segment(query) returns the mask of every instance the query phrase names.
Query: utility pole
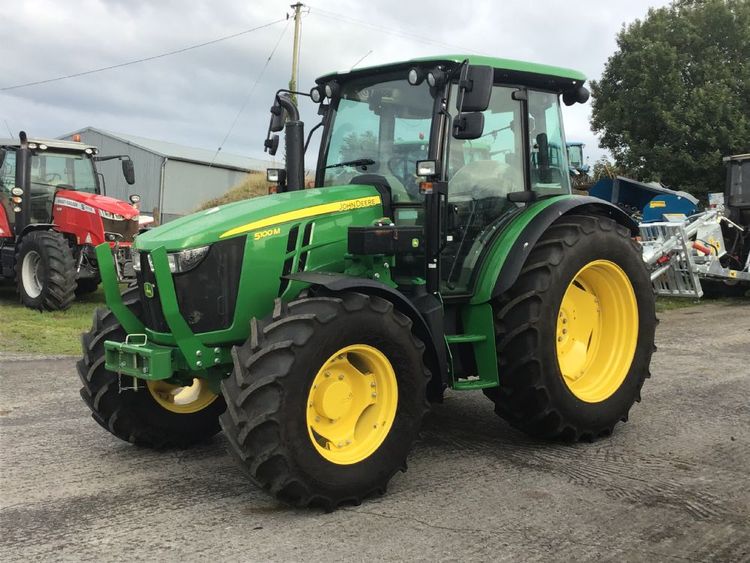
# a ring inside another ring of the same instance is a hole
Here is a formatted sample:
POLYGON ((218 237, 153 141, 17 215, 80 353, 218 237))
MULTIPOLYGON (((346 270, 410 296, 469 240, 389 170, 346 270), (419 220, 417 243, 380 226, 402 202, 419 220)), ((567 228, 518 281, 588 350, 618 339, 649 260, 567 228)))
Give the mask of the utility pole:
MULTIPOLYGON (((305 5, 298 1, 297 3, 289 6, 295 10, 294 17, 294 22, 295 26, 294 31, 293 56, 292 63, 292 72, 289 84, 289 90, 293 91, 297 91, 298 76, 299 72, 298 68, 300 37, 301 15, 301 8, 305 5)), ((296 95, 292 94, 291 99, 296 104, 297 100, 296 95)))

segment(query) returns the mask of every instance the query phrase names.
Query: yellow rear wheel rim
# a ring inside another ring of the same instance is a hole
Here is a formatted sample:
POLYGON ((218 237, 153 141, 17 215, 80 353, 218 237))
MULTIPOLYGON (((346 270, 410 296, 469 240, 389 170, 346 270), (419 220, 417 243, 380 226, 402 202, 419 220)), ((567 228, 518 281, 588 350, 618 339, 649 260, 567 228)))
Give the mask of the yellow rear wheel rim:
POLYGON ((385 355, 370 345, 358 344, 345 347, 329 357, 317 373, 311 385, 306 406, 306 420, 310 439, 318 452, 327 460, 335 464, 346 465, 357 463, 371 456, 382 444, 389 433, 396 415, 398 400, 398 387, 394 369, 385 355))
POLYGON ((557 359, 565 384, 575 396, 585 402, 594 403, 606 400, 620 388, 628 373, 636 350, 639 326, 637 300, 631 283, 624 271, 616 264, 607 260, 595 260, 583 267, 575 276, 564 294, 557 317, 556 344, 557 359))
POLYGON ((205 381, 195 378, 191 386, 183 386, 171 384, 161 380, 155 381, 147 380, 147 387, 152 397, 160 406, 169 411, 180 414, 190 414, 203 410, 215 401, 219 395, 212 392, 205 381))

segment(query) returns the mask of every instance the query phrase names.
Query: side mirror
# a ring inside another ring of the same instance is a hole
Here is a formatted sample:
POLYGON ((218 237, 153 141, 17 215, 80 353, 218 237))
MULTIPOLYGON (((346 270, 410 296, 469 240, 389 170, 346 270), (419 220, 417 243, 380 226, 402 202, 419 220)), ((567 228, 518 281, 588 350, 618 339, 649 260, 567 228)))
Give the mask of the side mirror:
POLYGON ((484 111, 489 107, 494 79, 494 71, 492 67, 488 66, 467 65, 462 73, 459 83, 459 88, 463 89, 463 97, 457 96, 457 110, 460 112, 480 112, 484 111))
POLYGON ((126 181, 129 185, 133 185, 135 182, 135 175, 133 162, 129 159, 121 160, 122 167, 122 171, 126 181))
POLYGON ((453 138, 463 140, 471 140, 481 137, 484 129, 484 114, 478 111, 471 113, 461 113, 453 120, 453 138))
POLYGON ((269 127, 269 130, 274 133, 282 131, 284 128, 284 112, 282 107, 278 104, 274 104, 271 108, 271 119, 269 127))
POLYGON ((266 152, 271 155, 275 155, 278 149, 279 143, 279 135, 275 134, 272 137, 268 138, 264 141, 264 147, 266 152))
POLYGON ((565 91, 562 96, 563 101, 566 106, 571 106, 577 103, 584 103, 590 98, 590 93, 588 89, 581 85, 574 89, 565 91))

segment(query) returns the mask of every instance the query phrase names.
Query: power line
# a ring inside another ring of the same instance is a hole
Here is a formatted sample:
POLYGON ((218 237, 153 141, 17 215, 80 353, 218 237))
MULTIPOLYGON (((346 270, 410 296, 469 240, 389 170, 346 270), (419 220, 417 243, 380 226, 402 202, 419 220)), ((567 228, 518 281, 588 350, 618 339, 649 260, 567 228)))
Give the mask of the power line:
POLYGON ((285 34, 288 29, 290 20, 287 20, 287 22, 278 38, 265 63, 250 89, 248 94, 243 103, 240 109, 237 113, 228 130, 216 151, 212 159, 210 166, 214 164, 216 158, 231 134, 242 113, 243 113, 253 94, 269 65, 272 58, 276 52, 285 34))
POLYGON ((148 57, 108 66, 54 78, 36 81, 4 87, 0 88, 0 91, 6 91, 54 82, 71 78, 83 76, 153 60, 185 52, 231 39, 263 29, 284 21, 285 17, 265 24, 236 33, 198 44, 188 46, 175 50, 148 57))
POLYGON ((484 54, 478 51, 457 45, 443 42, 427 37, 422 36, 408 31, 382 26, 332 12, 306 4, 311 9, 310 13, 316 15, 346 23, 357 25, 368 28, 388 34, 414 40, 418 40, 421 43, 429 43, 448 48, 476 54, 484 54))

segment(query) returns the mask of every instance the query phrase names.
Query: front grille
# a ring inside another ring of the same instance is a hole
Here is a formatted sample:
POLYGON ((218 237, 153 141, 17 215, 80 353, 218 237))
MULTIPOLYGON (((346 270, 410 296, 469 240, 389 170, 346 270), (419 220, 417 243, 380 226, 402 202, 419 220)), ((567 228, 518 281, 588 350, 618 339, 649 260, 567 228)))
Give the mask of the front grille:
POLYGON ((180 311, 194 332, 206 332, 228 328, 233 321, 245 245, 245 237, 239 237, 213 244, 207 255, 199 265, 191 271, 173 276, 180 311))
MULTIPOLYGON (((208 253, 198 266, 187 272, 173 275, 173 281, 180 313, 195 333, 209 332, 227 328, 232 325, 239 286, 246 237, 239 237, 213 244, 208 253)), ((144 321, 147 327, 158 332, 170 332, 162 312, 158 286, 154 288, 153 298, 147 298, 143 292, 143 282, 149 282, 156 286, 155 277, 149 266, 147 253, 141 253, 141 271, 138 275, 138 283, 144 308, 144 321)))
POLYGON ((108 241, 107 234, 116 235, 110 240, 115 240, 119 242, 132 242, 139 229, 139 224, 138 219, 113 220, 102 217, 103 229, 105 233, 105 237, 108 241))

